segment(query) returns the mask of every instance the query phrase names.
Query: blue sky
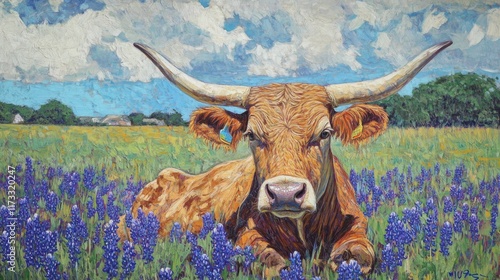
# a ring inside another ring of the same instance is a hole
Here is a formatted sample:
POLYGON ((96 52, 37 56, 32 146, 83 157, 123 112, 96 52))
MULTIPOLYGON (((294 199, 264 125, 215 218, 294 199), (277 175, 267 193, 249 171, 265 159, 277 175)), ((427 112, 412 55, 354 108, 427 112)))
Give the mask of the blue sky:
POLYGON ((102 116, 108 114, 128 114, 132 112, 180 111, 186 119, 193 109, 203 105, 182 94, 162 77, 160 72, 137 50, 132 46, 132 42, 142 42, 158 50, 183 70, 194 77, 210 83, 257 85, 273 82, 303 82, 325 84, 357 81, 379 77, 399 68, 430 45, 451 39, 455 43, 433 60, 400 94, 410 94, 413 87, 443 75, 471 71, 494 77, 500 76, 500 1, 435 0, 409 1, 382 0, 375 3, 345 0, 303 1, 298 2, 261 0, 255 1, 206 0, 196 1, 169 1, 45 0, 7 0, 0 2, 0 40, 2 47, 0 54, 0 101, 30 106, 37 108, 48 100, 55 98, 72 107, 78 116, 102 116))

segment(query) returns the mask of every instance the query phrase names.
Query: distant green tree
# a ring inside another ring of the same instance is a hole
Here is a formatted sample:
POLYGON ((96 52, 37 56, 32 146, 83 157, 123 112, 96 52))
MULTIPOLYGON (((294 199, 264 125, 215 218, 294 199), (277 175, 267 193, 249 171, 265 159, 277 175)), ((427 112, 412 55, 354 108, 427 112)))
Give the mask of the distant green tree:
POLYGON ((128 117, 131 122, 132 125, 144 125, 143 120, 146 116, 142 113, 131 113, 128 117))
POLYGON ((26 120, 30 119, 35 111, 35 110, 29 107, 0 102, 0 123, 12 123, 13 119, 16 114, 20 114, 23 119, 26 120))
POLYGON ((483 75, 483 76, 473 73, 463 74, 459 73, 454 75, 444 76, 425 84, 423 84, 414 89, 411 96, 405 96, 395 95, 388 98, 377 103, 385 108, 390 117, 390 124, 403 127, 408 126, 432 126, 436 127, 451 126, 461 126, 465 127, 476 126, 483 126, 498 127, 500 124, 500 89, 497 84, 498 78, 494 79, 483 75))
POLYGON ((186 122, 182 119, 182 115, 178 112, 174 110, 174 112, 172 113, 167 113, 158 111, 151 114, 149 118, 155 118, 159 120, 163 120, 164 121, 166 125, 177 126, 187 126, 188 123, 186 122))
POLYGON ((36 124, 47 124, 70 125, 74 125, 79 123, 76 117, 71 108, 57 100, 49 100, 46 104, 42 105, 33 115, 29 120, 29 123, 36 124))

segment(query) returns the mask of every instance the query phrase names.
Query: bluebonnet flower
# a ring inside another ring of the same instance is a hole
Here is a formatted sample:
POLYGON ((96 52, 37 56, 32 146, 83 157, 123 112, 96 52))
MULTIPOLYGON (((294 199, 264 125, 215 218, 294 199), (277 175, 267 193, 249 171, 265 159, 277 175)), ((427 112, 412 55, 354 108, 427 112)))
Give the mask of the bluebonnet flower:
POLYGON ((458 233, 462 233, 463 223, 462 219, 462 215, 460 211, 458 210, 456 210, 454 214, 454 223, 453 227, 455 232, 458 233))
POLYGON ((33 190, 33 194, 30 200, 31 204, 33 207, 37 207, 38 203, 48 192, 48 182, 45 180, 41 181, 43 182, 38 182, 33 190))
POLYGON ((59 199, 58 195, 51 190, 47 193, 47 194, 45 198, 46 202, 45 206, 47 210, 54 214, 56 214, 58 205, 59 203, 59 199))
POLYGON ((469 206, 468 204, 464 202, 462 206, 462 220, 464 221, 468 221, 469 217, 469 206))
POLYGON ((358 176, 354 169, 351 169, 350 172, 350 181, 356 193, 357 193, 357 189, 359 178, 358 180, 358 176))
POLYGON ((94 205, 92 197, 89 196, 87 202, 87 218, 89 219, 95 216, 96 210, 93 206, 94 205))
POLYGON ((50 180, 51 180, 55 177, 56 173, 55 169, 52 167, 48 167, 46 174, 46 177, 50 180))
POLYGON ((77 232, 79 237, 84 240, 88 238, 88 230, 86 225, 81 218, 79 210, 77 205, 73 205, 71 211, 71 222, 75 228, 77 232))
POLYGON ((444 208, 443 209, 444 213, 451 213, 453 210, 453 203, 450 197, 449 196, 445 196, 443 200, 444 204, 444 208))
POLYGON ((97 195, 96 198, 96 209, 98 216, 98 220, 103 221, 105 217, 105 211, 106 211, 103 198, 101 196, 97 195))
POLYGON ((9 257, 8 255, 10 252, 9 235, 7 231, 3 231, 1 236, 0 237, 0 249, 2 256, 2 262, 6 263, 9 259, 9 257))
POLYGON ((104 233, 104 243, 103 247, 104 255, 103 253, 104 265, 103 272, 106 272, 108 275, 108 279, 112 279, 118 275, 118 259, 119 251, 118 244, 119 238, 117 232, 118 227, 116 223, 111 219, 105 226, 104 233))
POLYGON ((57 268, 59 265, 59 263, 52 254, 51 255, 50 253, 46 255, 45 264, 44 269, 45 267, 45 275, 46 279, 53 280, 61 279, 61 277, 57 270, 57 268))
POLYGON ((133 182, 133 177, 132 177, 128 180, 127 185, 127 187, 124 192, 124 195, 122 199, 123 204, 125 207, 125 209, 130 209, 132 206, 138 193, 139 193, 142 188, 143 184, 142 181, 140 181, 136 183, 133 182))
POLYGON ((396 196, 396 195, 393 189, 389 189, 387 192, 386 197, 387 200, 393 202, 396 196))
POLYGON ((71 264, 74 268, 75 267, 78 261, 78 256, 81 252, 80 248, 81 244, 81 240, 79 236, 79 234, 76 227, 70 223, 67 224, 65 236, 70 256, 71 264))
POLYGON ((97 223, 94 234, 92 241, 92 242, 94 245, 98 245, 100 242, 101 227, 101 223, 97 223))
POLYGON ((5 228, 5 227, 8 223, 8 219, 10 216, 10 214, 8 208, 4 205, 3 204, 0 208, 0 230, 6 229, 5 228))
POLYGON ((108 195, 108 202, 106 206, 108 215, 111 220, 118 221, 120 216, 120 210, 118 206, 114 205, 115 197, 113 194, 113 192, 109 192, 108 195))
POLYGON ((467 193, 470 199, 472 199, 474 196, 474 190, 473 185, 474 184, 470 183, 468 189, 467 188, 467 193))
POLYGON ((199 236, 201 239, 205 239, 208 234, 215 228, 215 221, 211 213, 205 213, 202 217, 203 222, 203 226, 199 235, 199 236))
POLYGON ((198 244, 197 240, 198 238, 195 234, 191 233, 188 229, 188 231, 186 231, 186 239, 190 245, 194 246, 198 244))
POLYGON ((172 277, 173 273, 171 269, 167 267, 168 268, 161 268, 158 274, 158 278, 161 280, 170 280, 174 279, 172 277))
POLYGON ((447 168, 445 174, 446 177, 451 177, 451 170, 447 168))
POLYGON ((143 258, 146 264, 153 261, 153 255, 154 249, 156 245, 158 234, 160 224, 153 212, 149 212, 147 216, 145 216, 141 208, 139 208, 137 218, 132 220, 132 225, 130 229, 132 240, 137 244, 141 245, 143 249, 143 258))
POLYGON ((382 262, 381 266, 383 271, 387 271, 394 272, 396 269, 398 265, 397 266, 397 261, 392 248, 391 244, 387 244, 383 250, 382 251, 382 262))
POLYGON ((373 212, 373 209, 372 204, 367 202, 366 205, 366 210, 364 211, 364 215, 368 217, 371 217, 373 212))
POLYGON ((55 172, 57 177, 63 177, 64 173, 63 168, 60 166, 57 167, 55 172))
POLYGON ((30 207, 27 198, 21 198, 19 201, 19 211, 18 218, 21 222, 23 224, 27 223, 26 222, 30 217, 30 207))
POLYGON ((481 195, 480 198, 480 200, 483 210, 487 207, 486 206, 487 199, 485 195, 481 195))
POLYGON ((132 224, 133 217, 131 212, 127 210, 126 212, 125 219, 125 223, 128 228, 131 228, 132 224))
POLYGON ((465 198, 465 196, 462 187, 454 184, 450 186, 450 195, 453 200, 456 203, 454 204, 459 204, 457 203, 465 198))
POLYGON ((242 250, 241 255, 245 256, 244 257, 243 268, 245 271, 249 271, 252 263, 256 261, 256 258, 252 250, 252 247, 248 246, 246 248, 242 250))
POLYGON ((461 163, 455 169, 454 177, 453 178, 452 183, 457 185, 461 185, 462 182, 465 174, 466 172, 465 164, 461 163))
POLYGON ((338 280, 359 280, 362 274, 360 265, 356 262, 358 261, 352 259, 348 261, 350 262, 343 261, 341 265, 339 267, 337 271, 338 275, 339 275, 338 280))
POLYGON ((220 273, 229 265, 231 265, 233 255, 233 248, 231 242, 227 239, 225 231, 223 225, 219 223, 212 231, 212 237, 211 241, 213 248, 212 257, 214 268, 214 270, 220 273))
POLYGON ((476 215, 475 214, 471 214, 469 219, 470 229, 471 238, 474 244, 475 243, 479 240, 479 221, 476 215))
POLYGON ((95 170, 93 166, 90 166, 84 169, 83 180, 84 187, 88 189, 89 190, 94 190, 96 186, 95 179, 96 174, 95 170))
POLYGON ((446 221, 441 229, 440 234, 440 249, 441 253, 445 256, 449 256, 449 248, 452 244, 452 233, 453 231, 452 226, 450 222, 446 221))
POLYGON ((382 191, 379 186, 374 186, 372 189, 372 200, 373 212, 377 212, 378 208, 379 206, 380 208, 380 203, 382 196, 382 191))
POLYGON ((404 174, 400 174, 399 176, 398 183, 398 193, 399 205, 403 205, 406 203, 405 188, 406 187, 404 174))
POLYGON ((366 177, 366 183, 369 190, 372 190, 375 186, 375 180, 374 171, 372 170, 368 170, 366 177))
POLYGON ((305 280, 305 278, 303 274, 302 262, 300 254, 296 251, 294 251, 290 256, 290 262, 291 262, 290 266, 288 270, 281 270, 280 275, 281 279, 298 280, 305 280))
POLYGON ((435 241, 437 236, 437 215, 432 214, 427 217, 425 226, 424 227, 424 239, 425 249, 431 251, 431 254, 434 255, 436 243, 435 241))
POLYGON ((197 245, 193 244, 191 244, 191 261, 190 261, 192 265, 195 269, 195 274, 197 275, 198 279, 204 279, 204 277, 208 277, 210 279, 212 278, 213 272, 213 267, 210 261, 208 256, 204 253, 203 252, 201 247, 197 245))
POLYGON ((496 223, 498 216, 498 210, 499 198, 499 194, 497 191, 493 196, 492 201, 491 218, 490 223, 491 227, 490 236, 493 236, 496 231, 497 227, 496 223))
POLYGON ((438 161, 434 166, 434 173, 435 175, 439 175, 440 171, 440 165, 438 161))
POLYGON ((73 172, 69 172, 64 174, 64 178, 59 187, 62 196, 65 192, 68 196, 68 197, 72 198, 75 196, 79 181, 80 181, 80 175, 78 172, 74 171, 73 172))
POLYGON ((35 186, 35 171, 33 168, 33 163, 31 157, 26 157, 26 165, 24 177, 24 184, 23 186, 26 197, 31 197, 33 190, 35 186))
POLYGON ((49 224, 40 221, 38 216, 36 213, 33 217, 28 219, 26 227, 25 239, 24 254, 25 261, 27 266, 32 266, 38 269, 44 264, 46 255, 49 254, 53 254, 57 249, 57 232, 52 233, 52 232, 48 230, 49 224))
POLYGON ((406 258, 405 253, 405 246, 410 244, 413 240, 414 236, 410 231, 406 229, 402 220, 400 220, 396 213, 392 212, 389 216, 388 221, 388 225, 386 228, 386 232, 384 236, 387 244, 391 244, 393 249, 397 248, 397 252, 393 252, 395 261, 398 266, 402 265, 402 261, 406 258))
POLYGON ((181 227, 181 225, 177 222, 175 222, 170 232, 169 239, 171 243, 176 242, 180 242, 182 238, 183 234, 181 227))
POLYGON ((133 243, 128 241, 125 241, 123 245, 122 269, 122 273, 121 278, 124 279, 130 275, 131 275, 135 268, 136 263, 135 260, 136 253, 134 247, 133 243))

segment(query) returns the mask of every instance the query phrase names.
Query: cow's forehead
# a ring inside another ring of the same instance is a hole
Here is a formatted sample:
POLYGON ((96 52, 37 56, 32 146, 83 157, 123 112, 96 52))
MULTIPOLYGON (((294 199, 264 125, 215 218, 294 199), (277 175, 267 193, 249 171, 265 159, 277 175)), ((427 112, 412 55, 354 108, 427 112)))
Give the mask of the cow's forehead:
POLYGON ((260 129, 267 130, 275 130, 280 128, 284 128, 292 130, 298 133, 312 133, 329 115, 331 107, 328 102, 328 95, 323 86, 309 84, 296 83, 292 84, 274 84, 258 87, 252 87, 251 91, 248 97, 249 125, 256 126, 260 129))

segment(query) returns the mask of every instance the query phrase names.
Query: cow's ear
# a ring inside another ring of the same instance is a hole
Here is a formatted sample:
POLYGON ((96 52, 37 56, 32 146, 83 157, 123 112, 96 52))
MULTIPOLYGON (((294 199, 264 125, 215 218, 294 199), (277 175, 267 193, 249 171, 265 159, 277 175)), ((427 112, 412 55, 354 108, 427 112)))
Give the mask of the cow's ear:
POLYGON ((247 112, 240 114, 233 113, 217 107, 200 108, 193 112, 191 116, 189 128, 196 136, 203 138, 211 142, 214 147, 221 147, 235 149, 238 143, 241 139, 247 125, 247 112))
POLYGON ((334 114, 332 118, 332 123, 334 131, 334 135, 340 139, 344 145, 350 144, 359 145, 368 142, 371 138, 375 138, 377 137, 386 130, 388 122, 388 116, 382 107, 374 105, 361 104, 359 105, 354 105, 344 111, 334 114))

